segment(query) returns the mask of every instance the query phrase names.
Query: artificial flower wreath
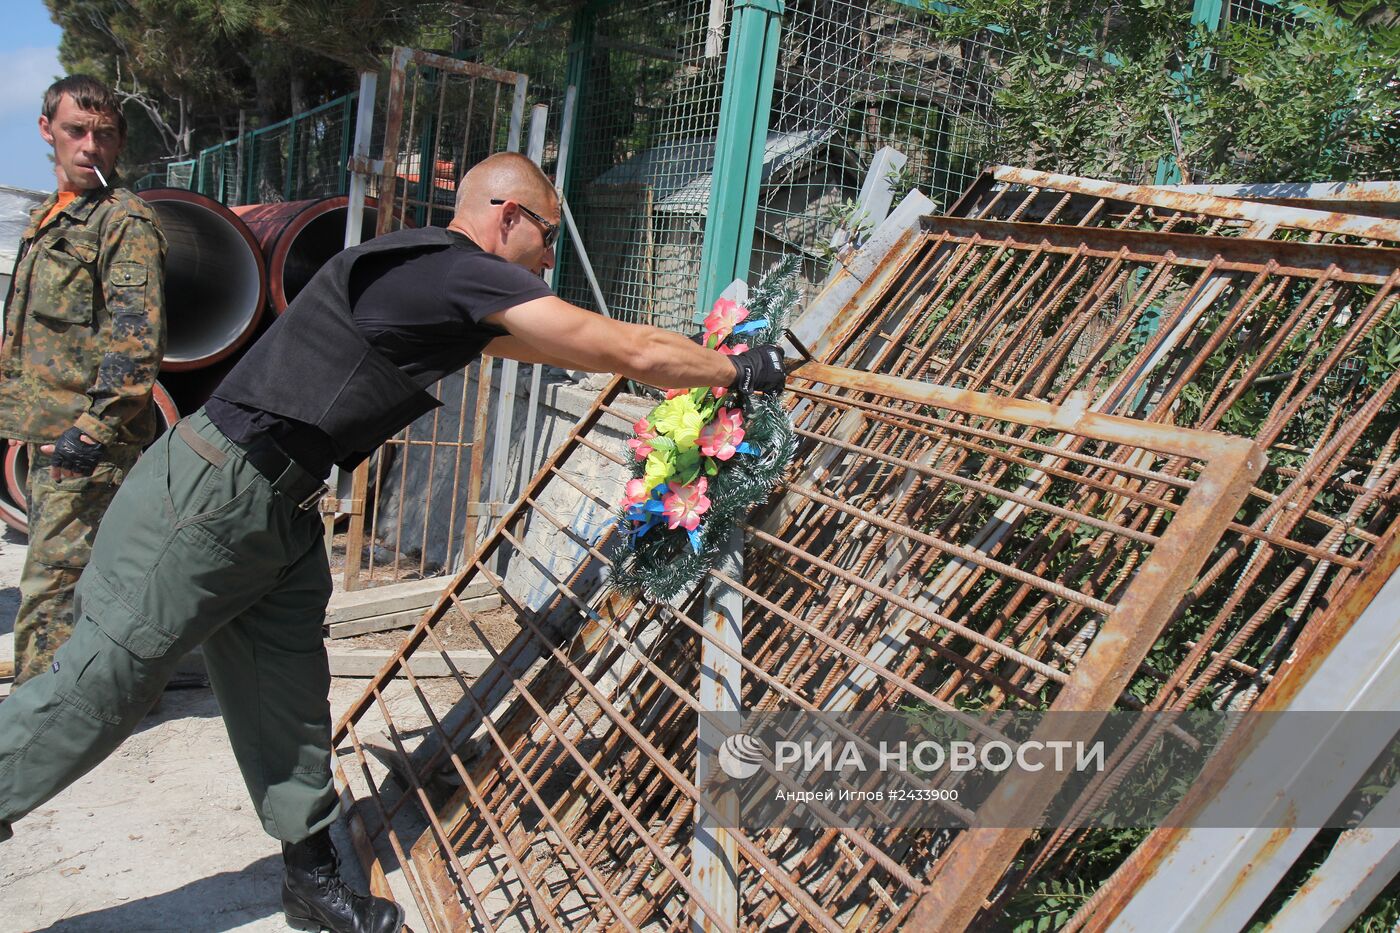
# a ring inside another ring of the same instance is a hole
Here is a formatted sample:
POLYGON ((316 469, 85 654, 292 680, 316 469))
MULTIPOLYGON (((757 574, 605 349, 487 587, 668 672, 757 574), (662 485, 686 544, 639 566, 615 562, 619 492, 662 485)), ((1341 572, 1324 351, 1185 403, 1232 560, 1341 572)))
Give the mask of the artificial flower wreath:
MULTIPOLYGON (((639 592, 654 600, 667 601, 691 588, 710 569, 733 528, 754 506, 763 503, 793 457, 796 441, 779 393, 758 393, 747 396, 719 387, 666 391, 666 399, 633 425, 634 437, 626 442, 634 476, 625 486, 620 519, 623 541, 609 582, 619 591, 639 592)), ((788 313, 798 297, 793 284, 796 263, 783 262, 752 291, 746 307, 720 298, 704 321, 703 345, 731 355, 748 349, 748 344, 777 343, 786 326, 788 313)))

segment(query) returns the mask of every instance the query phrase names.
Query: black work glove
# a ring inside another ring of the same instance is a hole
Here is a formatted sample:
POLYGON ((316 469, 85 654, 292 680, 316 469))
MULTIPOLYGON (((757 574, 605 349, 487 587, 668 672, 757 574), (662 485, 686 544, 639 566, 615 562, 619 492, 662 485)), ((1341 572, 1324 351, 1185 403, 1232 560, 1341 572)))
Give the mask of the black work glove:
POLYGON ((88 444, 82 440, 82 431, 75 426, 67 429, 56 441, 52 461, 55 467, 85 476, 90 476, 101 459, 104 452, 104 444, 88 444))
POLYGON ((736 368, 736 375, 729 387, 739 392, 747 394, 757 391, 775 391, 784 387, 786 374, 783 368, 783 356, 779 347, 771 343, 756 346, 730 357, 736 368))

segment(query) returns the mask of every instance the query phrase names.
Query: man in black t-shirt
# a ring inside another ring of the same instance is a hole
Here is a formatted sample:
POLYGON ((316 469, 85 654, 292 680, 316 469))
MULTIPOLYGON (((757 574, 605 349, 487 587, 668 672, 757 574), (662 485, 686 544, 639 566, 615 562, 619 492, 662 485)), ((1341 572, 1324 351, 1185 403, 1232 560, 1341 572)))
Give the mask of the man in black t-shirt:
POLYGON ((525 157, 503 153, 481 162, 464 177, 450 228, 399 231, 342 253, 324 267, 222 383, 205 409, 180 422, 139 461, 107 512, 76 594, 73 636, 58 652, 51 671, 24 683, 0 707, 0 841, 11 836, 10 825, 94 767, 124 740, 158 696, 179 657, 200 643, 240 768, 266 832, 284 842, 283 906, 289 924, 298 929, 388 933, 401 927, 403 912, 394 902, 357 893, 344 884, 327 830, 339 812, 331 774, 329 672, 320 630, 332 586, 316 510, 332 463, 351 468, 395 432, 438 403, 425 388, 485 352, 522 361, 621 374, 661 388, 727 385, 741 392, 774 390, 784 383, 779 349, 764 345, 730 358, 668 331, 609 320, 554 298, 538 277, 552 262, 561 209, 549 180, 525 157))

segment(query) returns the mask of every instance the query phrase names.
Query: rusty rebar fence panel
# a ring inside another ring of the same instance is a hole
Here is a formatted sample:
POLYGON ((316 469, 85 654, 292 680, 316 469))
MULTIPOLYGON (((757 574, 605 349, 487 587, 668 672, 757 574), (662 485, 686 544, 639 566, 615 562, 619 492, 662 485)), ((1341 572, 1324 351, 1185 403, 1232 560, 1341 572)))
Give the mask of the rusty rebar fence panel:
POLYGON ((1193 191, 1110 182, 1011 166, 995 166, 984 171, 947 213, 962 217, 1177 233, 1198 233, 1221 237, 1242 237, 1270 240, 1306 238, 1315 241, 1385 245, 1400 242, 1400 220, 1325 209, 1320 204, 1306 207, 1246 200, 1193 191))
MULTIPOLYGON (((791 399, 802 450, 781 498, 754 517, 743 579, 714 576, 744 596, 743 708, 884 709, 899 707, 1053 708, 1116 697, 1208 554, 1196 542, 1219 538, 1259 466, 1253 445, 1221 435, 1087 412, 1082 403, 1007 402, 987 394, 811 364, 793 379, 791 399), (968 584, 934 593, 928 585, 949 573, 968 584), (980 530, 998 515, 1005 534, 993 543, 980 530)), ((552 460, 337 729, 337 751, 354 797, 362 801, 385 868, 402 867, 421 909, 440 928, 677 928, 695 911, 720 930, 735 926, 703 901, 689 880, 691 829, 700 796, 694 784, 700 648, 705 632, 697 600, 642 606, 604 591, 600 576, 616 544, 609 500, 624 476, 620 439, 635 413, 621 408, 615 384, 552 460), (444 657, 453 631, 481 626, 456 595, 479 580, 496 585, 519 631, 490 643, 491 666, 479 680, 430 685, 412 674, 415 655, 444 657), (564 510, 572 499, 592 503, 601 521, 564 510), (497 550, 510 553, 505 578, 492 569, 497 550), (612 478, 584 462, 611 462, 612 478)), ((739 925, 877 929, 906 922, 953 832, 834 829, 819 835, 774 830, 739 832, 739 925)))
MULTIPOLYGON (((1163 638, 1123 697, 1151 709, 1248 708, 1289 653, 1299 631, 1371 558, 1375 545, 1396 517, 1398 361, 1394 352, 1400 261, 1392 228, 1344 215, 1286 212, 1267 220, 1220 217, 1240 203, 1216 197, 1179 211, 1152 189, 1119 191, 1137 200, 1082 199, 1080 180, 1056 181, 1057 188, 1002 183, 1000 169, 964 200, 964 218, 927 218, 924 233, 871 277, 879 285, 856 298, 821 341, 836 364, 1005 395, 1064 403, 1077 392, 1096 410, 1164 423, 1226 431, 1256 439, 1268 452, 1268 465, 1163 638), (1327 231, 1358 230, 1362 222, 1376 239, 1327 231)), ((1079 872, 1075 847, 1088 833, 1048 832, 1024 858, 1031 871, 1079 872)), ((1020 886, 1005 884, 999 908, 1020 886)), ((997 878, 982 878, 978 887, 989 892, 997 878)))

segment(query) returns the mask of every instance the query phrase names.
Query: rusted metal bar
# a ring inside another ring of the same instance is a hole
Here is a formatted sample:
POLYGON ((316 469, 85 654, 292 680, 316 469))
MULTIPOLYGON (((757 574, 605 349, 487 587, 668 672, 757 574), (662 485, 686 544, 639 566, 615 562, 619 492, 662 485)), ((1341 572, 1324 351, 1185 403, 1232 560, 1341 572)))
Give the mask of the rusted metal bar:
MULTIPOLYGON (((1392 677, 1374 675, 1375 667, 1394 664, 1396 655, 1393 605, 1400 590, 1400 535, 1393 532, 1367 572, 1358 576, 1341 601, 1332 610, 1317 615, 1299 640, 1291 663, 1285 665, 1253 707, 1257 710, 1317 709, 1346 710, 1358 700, 1351 689, 1368 685, 1373 689, 1398 682, 1392 677)), ((1156 829, 1127 862, 1080 911, 1090 922, 1082 929, 1103 930, 1120 917, 1163 865, 1191 857, 1187 848, 1193 829, 1156 829)), ((1177 826, 1191 825, 1189 815, 1210 805, 1246 758, 1264 738, 1262 727, 1236 733, 1177 807, 1177 826)), ((1238 853, 1283 849, 1296 853, 1301 830, 1218 830, 1231 835, 1238 853)), ((1200 892, 1223 910, 1230 894, 1221 899, 1218 885, 1200 892)), ((1215 847, 1202 844, 1200 856, 1214 855, 1215 847)), ((1232 888, 1240 888, 1241 875, 1234 871, 1232 888)), ((1293 860, 1279 860, 1279 874, 1293 860)), ((1355 760, 1370 762, 1363 754, 1355 760)))
POLYGON ((1317 275, 1332 265, 1338 266, 1337 281, 1373 284, 1383 282, 1398 264, 1400 249, 1161 233, 1110 228, 1056 228, 1030 223, 931 217, 924 220, 926 232, 947 235, 954 242, 986 243, 992 247, 1034 249, 1046 253, 1153 264, 1169 258, 1174 265, 1203 269, 1213 263, 1220 272, 1253 272, 1270 262, 1279 276, 1317 275))
MULTIPOLYGON (((1175 609, 1177 600, 1205 560, 1197 539, 1217 539, 1265 463, 1262 451, 1245 440, 1221 438, 1221 443, 1161 542, 1118 604, 1050 708, 1088 711, 1109 709, 1175 609)), ((996 883, 1031 832, 1023 828, 978 828, 974 826, 955 841, 930 880, 930 889, 914 912, 915 922, 928 929, 962 929, 972 922, 996 883)), ((984 806, 1006 808, 1001 812, 1033 812, 1048 803, 1056 788, 1048 784, 1033 788, 1014 778, 1000 783, 984 806)))
POLYGON ((1340 234, 1374 240, 1400 241, 1400 221, 1268 204, 1176 190, 1115 183, 1008 166, 996 166, 989 170, 997 181, 1054 189, 1149 206, 1165 207, 1177 211, 1243 221, 1263 221, 1326 234, 1340 234))

